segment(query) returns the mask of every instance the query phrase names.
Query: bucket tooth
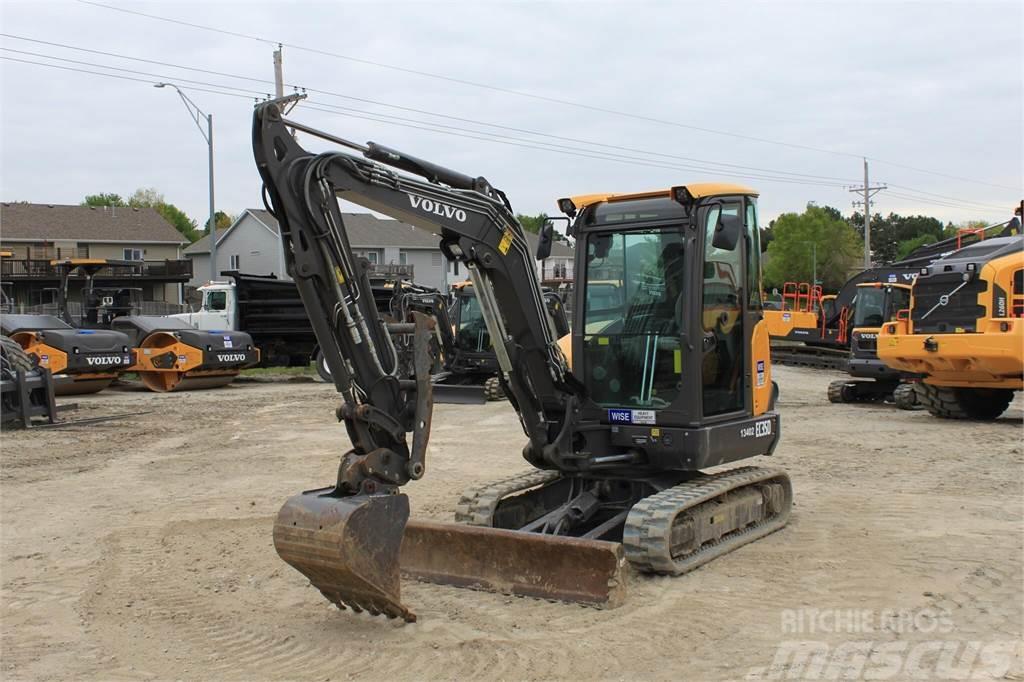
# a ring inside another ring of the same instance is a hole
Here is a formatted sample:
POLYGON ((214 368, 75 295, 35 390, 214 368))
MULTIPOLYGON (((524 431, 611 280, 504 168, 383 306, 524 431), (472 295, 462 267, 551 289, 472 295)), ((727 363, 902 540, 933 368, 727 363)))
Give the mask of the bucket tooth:
POLYGON ((305 576, 329 600, 343 609, 347 607, 357 612, 365 611, 414 622, 417 616, 401 604, 399 559, 404 530, 409 516, 408 498, 404 495, 386 495, 334 497, 332 487, 303 493, 290 498, 278 513, 273 532, 275 548, 282 559, 305 576))

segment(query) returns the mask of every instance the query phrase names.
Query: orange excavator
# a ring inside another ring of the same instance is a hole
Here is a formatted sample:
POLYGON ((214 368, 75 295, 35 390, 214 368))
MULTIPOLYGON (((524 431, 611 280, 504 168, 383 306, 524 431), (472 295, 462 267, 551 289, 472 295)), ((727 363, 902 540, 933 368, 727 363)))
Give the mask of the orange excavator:
MULTIPOLYGON (((612 607, 625 597, 627 563, 640 572, 680 575, 785 526, 793 493, 788 475, 778 469, 749 466, 703 470, 772 454, 779 440, 767 332, 762 317, 756 191, 734 185, 699 182, 646 193, 586 195, 558 200, 576 244, 576 320, 570 337, 573 359, 571 370, 546 305, 529 245, 505 194, 483 178, 470 176, 374 143, 359 144, 285 118, 276 100, 255 107, 253 152, 269 208, 279 222, 286 258, 343 404, 336 410, 351 442, 330 485, 294 495, 279 511, 273 530, 276 552, 335 604, 412 621, 416 615, 401 602, 399 576, 612 607), (384 322, 377 313, 366 274, 353 257, 339 198, 437 233, 443 255, 466 266, 497 359, 499 380, 523 427, 526 473, 466 491, 456 508, 456 524, 409 521, 409 503, 401 488, 424 477, 431 420, 431 319, 413 311, 407 320, 384 322), (413 336, 414 376, 402 375, 392 335, 413 336), (341 147, 313 154, 297 144, 292 131, 341 147)), ((536 257, 543 258, 554 227, 548 222, 536 257)))

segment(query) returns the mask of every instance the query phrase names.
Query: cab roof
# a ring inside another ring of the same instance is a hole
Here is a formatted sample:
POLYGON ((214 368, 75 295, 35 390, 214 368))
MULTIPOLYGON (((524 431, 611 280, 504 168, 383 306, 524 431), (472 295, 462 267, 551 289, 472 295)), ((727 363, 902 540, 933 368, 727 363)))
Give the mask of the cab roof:
MULTIPOLYGON (((625 193, 601 193, 578 195, 570 197, 577 210, 581 210, 587 206, 597 203, 605 202, 609 203, 623 201, 659 198, 671 198, 670 188, 643 192, 625 193)), ((758 196, 758 192, 746 186, 729 183, 696 183, 684 185, 694 198, 698 199, 716 196, 735 195, 747 195, 758 196)))

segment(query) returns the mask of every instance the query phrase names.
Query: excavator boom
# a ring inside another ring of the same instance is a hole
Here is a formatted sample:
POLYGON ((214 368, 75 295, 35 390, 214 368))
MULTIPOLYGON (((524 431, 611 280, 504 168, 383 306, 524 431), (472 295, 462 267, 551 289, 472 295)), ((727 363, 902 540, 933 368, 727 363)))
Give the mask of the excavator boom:
POLYGON ((398 487, 423 476, 432 405, 428 343, 434 331, 432 318, 412 311, 413 323, 384 324, 376 311, 367 275, 353 256, 336 198, 341 198, 440 234, 440 247, 449 258, 464 261, 474 284, 505 380, 537 461, 550 463, 571 450, 566 422, 580 391, 559 348, 523 232, 502 193, 481 178, 472 178, 375 144, 358 145, 284 119, 276 103, 267 103, 256 108, 253 132, 254 152, 272 210, 280 225, 286 259, 343 402, 338 411, 354 447, 343 455, 335 487, 296 495, 284 505, 275 523, 274 542, 281 557, 309 578, 326 597, 338 605, 413 620, 413 614, 401 604, 398 571, 401 547, 402 570, 426 580, 598 604, 617 602, 623 590, 621 549, 616 543, 572 539, 574 557, 590 556, 583 564, 597 567, 581 588, 576 571, 560 571, 549 562, 567 556, 551 548, 554 538, 508 531, 498 540, 502 551, 482 550, 480 527, 414 524, 407 530, 408 502, 398 487), (414 333, 416 379, 401 377, 390 333, 414 333), (294 142, 290 127, 361 152, 361 156, 340 152, 312 154, 294 142), (479 558, 473 569, 463 560, 471 555, 479 558), (392 169, 423 176, 415 178, 392 169))

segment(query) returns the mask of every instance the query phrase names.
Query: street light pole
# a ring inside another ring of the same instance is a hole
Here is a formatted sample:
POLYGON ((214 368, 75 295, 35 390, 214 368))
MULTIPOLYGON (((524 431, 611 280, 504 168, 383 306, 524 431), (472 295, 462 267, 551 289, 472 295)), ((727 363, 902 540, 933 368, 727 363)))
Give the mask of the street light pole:
POLYGON ((216 256, 216 232, 214 186, 213 135, 213 124, 212 114, 205 114, 176 84, 160 82, 153 86, 157 88, 172 87, 179 95, 208 145, 209 191, 209 217, 208 228, 210 243, 210 265, 211 281, 215 280, 217 275, 216 256), (206 130, 204 131, 200 120, 205 118, 206 130))
POLYGON ((212 114, 207 114, 208 135, 209 183, 209 218, 210 248, 211 274, 211 282, 217 279, 216 254, 216 227, 214 193, 214 166, 213 131, 212 114))

